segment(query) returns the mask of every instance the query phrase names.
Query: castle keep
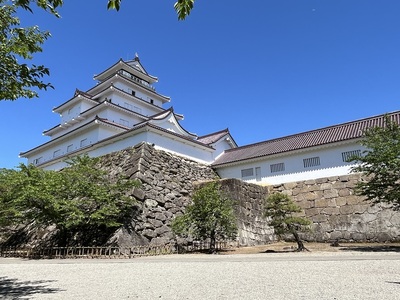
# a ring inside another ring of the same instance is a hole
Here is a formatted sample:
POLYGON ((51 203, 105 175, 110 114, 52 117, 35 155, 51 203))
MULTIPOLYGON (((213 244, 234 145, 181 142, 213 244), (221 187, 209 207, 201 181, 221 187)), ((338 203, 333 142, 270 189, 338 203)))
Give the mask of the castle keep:
MULTIPOLYGON (((304 215, 313 220, 313 232, 305 237, 309 240, 320 241, 344 240, 349 241, 393 241, 399 239, 400 216, 385 205, 371 206, 353 194, 352 188, 361 176, 349 173, 353 163, 348 162, 348 158, 365 150, 359 143, 363 131, 370 126, 383 126, 384 116, 380 115, 244 146, 238 146, 228 129, 199 136, 181 126, 182 114, 176 113, 172 106, 163 108, 170 103, 170 98, 157 92, 155 86, 159 78, 148 74, 137 55, 131 61, 120 60, 94 77, 98 83, 86 91, 76 90, 71 98, 53 109, 60 117, 60 123, 43 132, 51 139, 43 144, 21 153, 31 163, 46 170, 56 170, 64 167, 68 157, 84 154, 103 157, 103 166, 111 172, 122 172, 143 182, 141 187, 133 192, 139 202, 137 216, 113 236, 112 241, 120 245, 169 243, 173 238, 169 225, 171 221, 177 214, 182 213, 189 202, 194 182, 220 179, 224 188, 237 203, 236 212, 238 217, 239 243, 243 245, 263 244, 274 239, 273 233, 261 216, 262 202, 269 193, 276 191, 287 193, 304 209, 304 215)), ((400 122, 400 111, 388 114, 393 121, 400 122)))

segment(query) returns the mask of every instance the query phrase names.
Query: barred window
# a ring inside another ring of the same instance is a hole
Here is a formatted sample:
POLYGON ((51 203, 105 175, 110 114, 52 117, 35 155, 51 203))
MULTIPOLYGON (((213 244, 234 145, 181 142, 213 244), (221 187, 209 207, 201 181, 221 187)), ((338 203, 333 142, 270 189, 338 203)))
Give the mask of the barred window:
POLYGON ((131 104, 127 102, 124 102, 124 107, 130 110, 134 110, 133 109, 134 106, 131 104))
POLYGON ((82 139, 80 142, 80 147, 84 147, 88 145, 88 143, 87 139, 82 139))
POLYGON ((304 168, 312 167, 317 166, 321 165, 320 164, 320 158, 318 157, 313 157, 309 158, 303 159, 304 168))
POLYGON ((59 148, 57 151, 56 149, 53 153, 53 158, 60 156, 61 152, 61 151, 59 148))
POLYGON ((124 126, 129 127, 129 121, 124 119, 120 118, 119 124, 123 125, 124 126))
POLYGON ((350 162, 350 159, 353 157, 360 157, 361 155, 361 150, 357 149, 359 150, 355 150, 344 152, 342 152, 342 161, 345 162, 350 162))
POLYGON ((39 164, 43 162, 43 157, 41 157, 34 159, 34 162, 32 162, 36 165, 39 164))
POLYGON ((73 144, 71 144, 67 146, 67 152, 71 152, 73 149, 73 144))
POLYGON ((270 169, 271 173, 280 172, 286 171, 285 170, 285 164, 283 163, 275 163, 277 164, 272 164, 270 165, 270 169))
POLYGON ((250 168, 246 169, 242 169, 241 172, 241 177, 244 178, 242 177, 247 177, 254 176, 254 172, 253 168, 250 168))

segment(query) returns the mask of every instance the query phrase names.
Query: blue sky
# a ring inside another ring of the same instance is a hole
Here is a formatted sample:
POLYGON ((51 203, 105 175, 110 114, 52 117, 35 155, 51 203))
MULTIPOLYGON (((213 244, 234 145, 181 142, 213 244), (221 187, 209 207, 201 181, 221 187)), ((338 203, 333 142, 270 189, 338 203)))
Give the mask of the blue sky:
POLYGON ((18 159, 19 152, 28 150, 48 140, 41 133, 59 123, 59 116, 51 112, 52 108, 71 98, 76 88, 86 90, 94 85, 93 75, 100 72, 121 58, 130 59, 137 52, 147 71, 160 79, 156 86, 158 92, 171 97, 171 106, 186 117, 181 123, 186 129, 199 135, 217 131, 228 127, 237 143, 243 145, 354 120, 400 109, 400 0, 259 0, 249 1, 227 0, 196 0, 194 9, 186 21, 178 21, 173 8, 174 0, 123 0, 120 12, 106 10, 106 0, 65 1, 59 20, 35 8, 33 15, 25 13, 20 14, 24 25, 38 25, 53 35, 44 45, 44 52, 35 56, 34 63, 47 65, 51 71, 50 81, 56 89, 40 93, 40 99, 22 99, 12 102, 0 101, 0 129, 3 142, 0 159, 0 167, 13 168, 26 159, 18 159))

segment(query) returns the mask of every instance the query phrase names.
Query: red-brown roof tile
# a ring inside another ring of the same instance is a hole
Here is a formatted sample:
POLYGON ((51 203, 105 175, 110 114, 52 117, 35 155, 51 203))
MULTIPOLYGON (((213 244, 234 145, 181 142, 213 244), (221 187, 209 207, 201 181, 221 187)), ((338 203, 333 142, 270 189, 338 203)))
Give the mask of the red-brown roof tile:
POLYGON ((400 124, 400 111, 390 113, 371 117, 341 124, 305 132, 284 137, 265 141, 227 150, 212 165, 217 166, 256 158, 303 149, 361 138, 365 130, 370 127, 383 126, 385 115, 390 116, 391 120, 400 124))

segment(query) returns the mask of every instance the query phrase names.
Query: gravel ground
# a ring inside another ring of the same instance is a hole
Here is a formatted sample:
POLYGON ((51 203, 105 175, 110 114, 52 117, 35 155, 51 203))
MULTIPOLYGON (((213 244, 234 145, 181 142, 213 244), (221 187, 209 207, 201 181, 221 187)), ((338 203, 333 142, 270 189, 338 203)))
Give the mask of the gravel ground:
POLYGON ((129 260, 26 260, 11 258, 0 258, 0 299, 221 299, 331 299, 375 299, 400 299, 400 252, 392 252, 369 253, 363 252, 310 252, 308 253, 271 253, 224 255, 207 255, 203 254, 173 255, 137 258, 129 260))

